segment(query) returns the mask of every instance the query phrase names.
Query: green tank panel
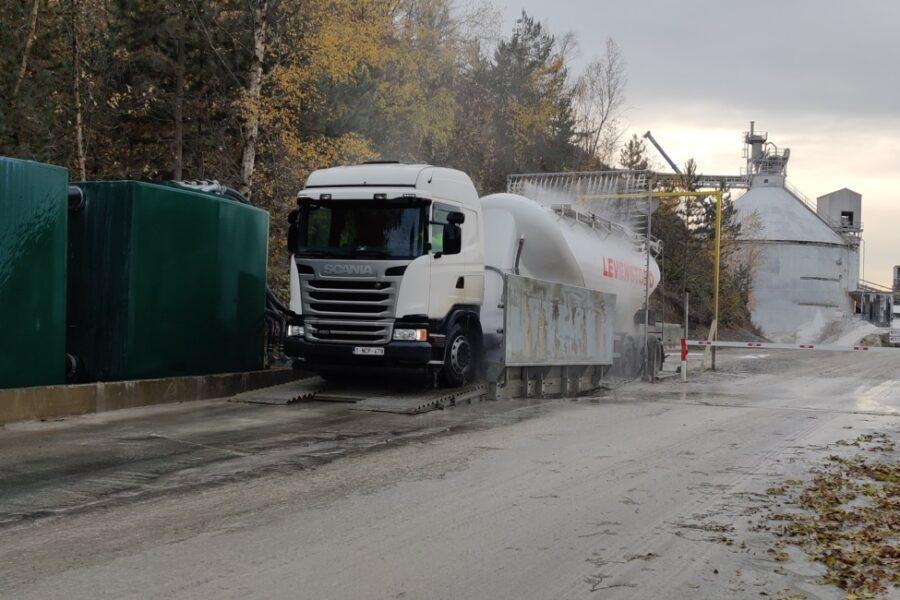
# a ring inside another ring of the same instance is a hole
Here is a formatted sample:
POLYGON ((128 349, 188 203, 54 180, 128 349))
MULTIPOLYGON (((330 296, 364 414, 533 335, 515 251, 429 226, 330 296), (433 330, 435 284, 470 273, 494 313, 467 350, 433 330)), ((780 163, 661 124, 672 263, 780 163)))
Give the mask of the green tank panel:
POLYGON ((0 157, 0 388, 6 388, 61 384, 65 380, 66 254, 66 223, 68 174, 66 169, 41 163, 0 157))
POLYGON ((256 370, 263 367, 267 252, 269 217, 265 211, 218 196, 169 186, 127 181, 78 183, 84 194, 84 208, 70 214, 69 225, 68 351, 78 359, 78 381, 107 381, 256 370))

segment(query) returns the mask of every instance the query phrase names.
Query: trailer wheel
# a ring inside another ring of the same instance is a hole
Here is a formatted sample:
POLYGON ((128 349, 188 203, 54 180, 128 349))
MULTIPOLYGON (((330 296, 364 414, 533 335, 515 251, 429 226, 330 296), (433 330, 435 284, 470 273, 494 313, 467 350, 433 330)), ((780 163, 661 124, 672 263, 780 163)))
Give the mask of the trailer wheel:
POLYGON ((476 349, 471 335, 467 329, 456 326, 448 337, 443 365, 440 372, 440 379, 442 384, 449 387, 459 387, 465 384, 473 378, 476 368, 476 349))

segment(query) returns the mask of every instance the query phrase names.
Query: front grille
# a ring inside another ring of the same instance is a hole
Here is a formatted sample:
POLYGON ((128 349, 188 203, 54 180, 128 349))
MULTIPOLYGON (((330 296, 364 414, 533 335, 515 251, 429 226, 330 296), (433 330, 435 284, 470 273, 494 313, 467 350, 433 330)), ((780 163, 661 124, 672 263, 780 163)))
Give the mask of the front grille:
POLYGON ((382 290, 392 287, 391 282, 385 281, 344 281, 322 280, 316 280, 312 279, 306 281, 309 287, 319 289, 356 290, 382 290))
POLYGON ((301 280, 304 319, 307 340, 314 341, 354 344, 385 344, 391 339, 399 277, 394 280, 327 280, 311 278, 301 280))

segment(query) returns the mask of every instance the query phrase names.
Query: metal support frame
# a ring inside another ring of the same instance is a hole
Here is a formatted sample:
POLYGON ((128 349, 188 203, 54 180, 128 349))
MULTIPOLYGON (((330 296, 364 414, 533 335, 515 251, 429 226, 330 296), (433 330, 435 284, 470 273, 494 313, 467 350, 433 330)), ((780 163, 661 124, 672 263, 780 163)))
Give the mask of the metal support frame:
MULTIPOLYGON (((526 193, 529 184, 541 189, 553 190, 569 194, 579 202, 627 199, 647 201, 647 211, 640 216, 646 221, 646 232, 632 231, 632 239, 646 251, 645 272, 649 275, 650 255, 655 246, 651 231, 652 201, 656 199, 693 197, 698 198, 715 197, 715 237, 712 251, 713 257, 713 318, 710 324, 711 340, 717 340, 718 334, 720 277, 721 273, 721 232, 725 189, 748 186, 747 176, 719 176, 701 177, 700 186, 718 189, 701 191, 653 191, 657 185, 666 182, 678 185, 679 176, 648 171, 596 171, 588 172, 522 174, 508 176, 507 191, 514 193, 526 193)), ((560 214, 582 220, 592 226, 621 227, 593 214, 581 215, 580 210, 571 206, 555 205, 551 208, 560 214)), ((649 277, 645 277, 644 351, 646 368, 649 364, 649 277)), ((711 367, 715 369, 714 354, 711 367)))
MULTIPOLYGON (((649 197, 653 199, 679 198, 686 197, 703 198, 713 196, 716 200, 715 231, 713 254, 713 319, 710 328, 713 333, 713 341, 718 339, 719 296, 720 282, 721 244, 721 228, 722 224, 724 191, 720 190, 694 191, 653 192, 649 193, 649 197)), ((629 199, 642 200, 648 198, 648 193, 626 193, 624 194, 610 194, 596 195, 596 199, 629 199)), ((715 354, 713 354, 712 367, 715 371, 715 354)), ((649 272, 649 248, 647 268, 649 272)), ((648 237, 649 235, 650 224, 648 219, 648 237)), ((645 331, 645 352, 646 348, 646 329, 645 331)))
POLYGON ((592 393, 601 386, 607 365, 565 365, 561 366, 536 366, 506 367, 497 381, 488 383, 487 394, 488 399, 513 398, 533 399, 538 398, 573 398, 592 393))
POLYGON ((650 381, 654 378, 653 368, 651 360, 655 361, 655 357, 651 357, 649 339, 650 317, 650 310, 649 306, 650 296, 650 286, 649 281, 650 267, 651 245, 652 214, 653 210, 652 201, 652 190, 648 190, 647 206, 646 211, 646 239, 644 289, 645 293, 644 327, 643 338, 644 358, 643 363, 644 379, 650 381))

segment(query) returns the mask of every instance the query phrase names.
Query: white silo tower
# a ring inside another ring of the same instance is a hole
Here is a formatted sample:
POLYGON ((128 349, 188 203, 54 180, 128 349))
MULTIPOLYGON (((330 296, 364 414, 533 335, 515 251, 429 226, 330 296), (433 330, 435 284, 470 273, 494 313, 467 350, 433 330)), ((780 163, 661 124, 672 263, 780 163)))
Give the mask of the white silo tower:
MULTIPOLYGON (((753 321, 770 340, 791 343, 815 343, 829 325, 853 314, 853 304, 849 292, 857 289, 859 268, 859 228, 855 226, 852 232, 841 231, 840 223, 832 223, 823 215, 818 214, 814 205, 786 183, 786 169, 790 154, 789 149, 780 150, 767 139, 767 134, 756 132, 753 122, 745 136, 749 190, 735 201, 736 216, 741 225, 740 247, 744 257, 753 259, 754 267, 750 307, 753 321)), ((859 222, 859 208, 854 218, 859 222)))
POLYGON ((900 265, 898 265, 893 267, 893 285, 892 287, 895 300, 900 301, 900 265))

